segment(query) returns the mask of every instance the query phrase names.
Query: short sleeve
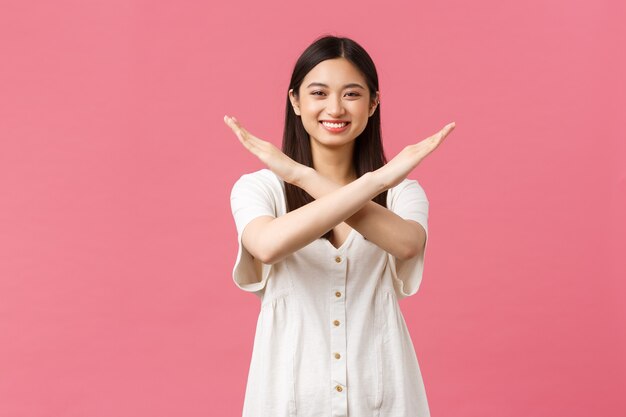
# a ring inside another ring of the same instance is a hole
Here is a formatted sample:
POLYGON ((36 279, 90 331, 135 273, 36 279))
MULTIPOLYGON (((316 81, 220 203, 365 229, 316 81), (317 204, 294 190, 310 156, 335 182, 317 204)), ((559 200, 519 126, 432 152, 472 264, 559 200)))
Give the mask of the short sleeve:
POLYGON ((235 223, 238 237, 238 252, 232 274, 235 285, 244 291, 253 292, 260 296, 260 292, 264 289, 272 266, 255 260, 251 253, 243 246, 242 237, 245 227, 254 219, 260 216, 269 216, 276 217, 275 187, 268 178, 260 175, 258 170, 257 172, 243 175, 236 181, 232 188, 230 197, 231 209, 235 223))
POLYGON ((409 259, 401 260, 388 253, 388 260, 392 275, 397 298, 401 299, 415 294, 419 288, 422 278, 424 266, 424 262, 428 240, 428 227, 427 222, 428 218, 429 202, 424 190, 417 180, 410 179, 406 179, 394 188, 389 199, 389 209, 403 218, 416 221, 423 227, 426 233, 426 240, 424 250, 417 255, 409 259))

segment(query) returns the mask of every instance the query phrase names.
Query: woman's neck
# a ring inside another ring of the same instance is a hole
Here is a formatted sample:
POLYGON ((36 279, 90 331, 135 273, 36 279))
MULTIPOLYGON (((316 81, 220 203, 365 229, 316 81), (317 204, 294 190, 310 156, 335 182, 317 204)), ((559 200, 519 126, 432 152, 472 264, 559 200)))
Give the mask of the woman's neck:
POLYGON ((356 179, 356 172, 352 162, 353 150, 353 143, 351 142, 340 148, 331 148, 312 145, 313 167, 318 173, 331 180, 339 184, 344 185, 348 184, 356 179))

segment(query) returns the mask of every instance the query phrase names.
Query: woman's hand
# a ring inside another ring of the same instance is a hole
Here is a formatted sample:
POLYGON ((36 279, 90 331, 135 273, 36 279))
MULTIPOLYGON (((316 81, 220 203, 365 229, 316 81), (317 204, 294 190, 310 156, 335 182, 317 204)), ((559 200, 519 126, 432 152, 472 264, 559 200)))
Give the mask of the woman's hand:
POLYGON ((455 123, 453 122, 444 127, 441 131, 415 144, 407 146, 390 161, 382 167, 372 172, 384 185, 386 189, 392 188, 402 182, 407 176, 422 160, 442 143, 445 138, 455 127, 455 123))
POLYGON ((286 155, 279 149, 271 143, 263 140, 253 135, 243 128, 239 122, 235 117, 224 116, 224 121, 233 131, 244 146, 252 153, 256 156, 272 171, 286 182, 297 185, 298 181, 306 171, 308 167, 295 161, 286 155))

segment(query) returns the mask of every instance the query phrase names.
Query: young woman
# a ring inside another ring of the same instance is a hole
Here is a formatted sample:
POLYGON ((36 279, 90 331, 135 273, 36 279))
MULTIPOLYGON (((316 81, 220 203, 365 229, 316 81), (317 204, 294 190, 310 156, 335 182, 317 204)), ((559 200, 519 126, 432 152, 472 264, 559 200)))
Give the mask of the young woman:
POLYGON ((455 126, 453 122, 431 137, 408 146, 387 163, 381 141, 378 75, 369 54, 350 38, 320 37, 303 52, 294 68, 288 92, 282 150, 248 132, 235 117, 223 117, 243 146, 268 167, 239 177, 231 191, 231 207, 238 234, 239 249, 233 272, 233 280, 240 289, 257 294, 261 300, 243 410, 243 417, 340 416, 429 417, 427 399, 415 351, 397 300, 415 294, 421 282, 427 237, 428 199, 417 180, 405 178, 423 159, 438 147, 455 126))

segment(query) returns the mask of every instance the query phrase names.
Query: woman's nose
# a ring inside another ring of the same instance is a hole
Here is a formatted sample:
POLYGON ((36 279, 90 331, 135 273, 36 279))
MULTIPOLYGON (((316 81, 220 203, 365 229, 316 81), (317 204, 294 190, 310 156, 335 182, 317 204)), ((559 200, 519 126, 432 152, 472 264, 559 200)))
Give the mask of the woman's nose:
POLYGON ((338 115, 342 114, 343 110, 343 107, 340 98, 336 98, 334 99, 330 99, 328 102, 327 108, 327 112, 331 115, 338 115))

